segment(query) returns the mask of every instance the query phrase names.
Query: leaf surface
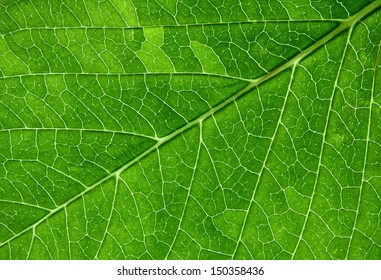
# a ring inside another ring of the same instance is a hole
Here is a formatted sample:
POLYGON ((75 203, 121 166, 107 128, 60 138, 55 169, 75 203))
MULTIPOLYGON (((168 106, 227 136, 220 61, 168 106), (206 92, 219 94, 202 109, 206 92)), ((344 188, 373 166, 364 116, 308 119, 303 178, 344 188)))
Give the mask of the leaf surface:
POLYGON ((190 1, 67 1, 17 0, 0 2, 0 259, 381 259, 381 75, 381 1, 261 1, 210 0, 190 1))

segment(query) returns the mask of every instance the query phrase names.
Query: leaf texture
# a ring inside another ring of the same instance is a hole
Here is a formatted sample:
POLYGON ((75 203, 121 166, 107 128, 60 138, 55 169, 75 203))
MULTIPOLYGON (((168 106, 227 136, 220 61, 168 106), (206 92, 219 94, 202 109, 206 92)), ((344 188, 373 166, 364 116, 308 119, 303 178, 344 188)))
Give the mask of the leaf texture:
POLYGON ((229 0, 170 1, 166 0, 145 1, 30 0, 2 1, 0 9, 0 259, 381 259, 381 253, 381 37, 381 1, 229 0))

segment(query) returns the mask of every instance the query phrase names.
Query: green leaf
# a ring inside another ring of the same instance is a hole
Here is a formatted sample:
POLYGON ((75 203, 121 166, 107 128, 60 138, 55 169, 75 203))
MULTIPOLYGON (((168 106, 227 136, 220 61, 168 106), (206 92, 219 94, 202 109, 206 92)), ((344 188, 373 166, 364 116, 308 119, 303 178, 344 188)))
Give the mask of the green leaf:
POLYGON ((381 1, 290 1, 212 0, 146 1, 0 0, 0 259, 381 259, 381 61, 381 1))

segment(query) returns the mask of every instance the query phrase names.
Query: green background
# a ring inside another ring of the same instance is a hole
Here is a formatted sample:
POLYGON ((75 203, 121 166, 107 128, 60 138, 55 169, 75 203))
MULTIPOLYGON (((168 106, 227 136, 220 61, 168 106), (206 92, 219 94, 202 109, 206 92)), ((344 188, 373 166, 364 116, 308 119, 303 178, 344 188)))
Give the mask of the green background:
POLYGON ((189 1, 157 0, 153 1, 121 0, 28 0, 10 1, 0 0, 0 259, 381 259, 381 70, 380 52, 381 38, 381 1, 317 1, 207 0, 189 1))

